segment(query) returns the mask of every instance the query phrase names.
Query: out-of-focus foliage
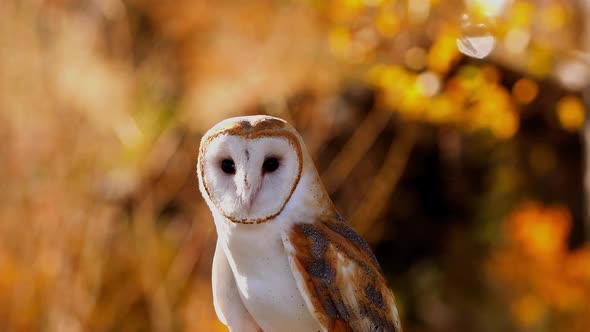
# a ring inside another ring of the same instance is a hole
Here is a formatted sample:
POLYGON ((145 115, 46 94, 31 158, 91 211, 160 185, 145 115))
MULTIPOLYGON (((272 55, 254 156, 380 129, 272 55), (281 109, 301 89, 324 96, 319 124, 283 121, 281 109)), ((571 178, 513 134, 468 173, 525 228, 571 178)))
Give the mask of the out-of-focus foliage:
POLYGON ((567 237, 571 229, 571 216, 564 206, 546 207, 530 202, 522 205, 507 218, 504 226, 503 235, 505 243, 495 250, 488 263, 487 269, 491 279, 497 283, 510 301, 510 310, 516 322, 524 328, 540 329, 544 326, 552 326, 554 331, 582 331, 590 328, 588 318, 589 308, 587 296, 590 292, 590 245, 570 251, 567 245, 567 237))
POLYGON ((589 20, 585 1, 481 0, 316 0, 300 1, 266 0, 251 2, 192 0, 0 0, 0 331, 226 331, 214 315, 210 287, 210 269, 216 235, 209 212, 198 192, 194 169, 200 136, 215 122, 233 115, 264 113, 284 117, 299 129, 339 210, 372 245, 397 296, 406 331, 586 331, 589 304, 588 273, 589 250, 586 243, 582 180, 584 172, 581 135, 587 111, 580 92, 588 83, 586 25, 589 20))
MULTIPOLYGON (((518 105, 525 106, 536 100, 538 88, 537 83, 525 77, 512 87, 506 85, 496 65, 457 65, 463 54, 479 59, 491 54, 498 63, 512 67, 538 79, 553 77, 562 81, 569 87, 583 85, 588 69, 572 53, 581 46, 577 24, 567 24, 584 19, 575 15, 575 10, 581 5, 564 1, 552 1, 538 5, 535 1, 507 0, 436 1, 432 0, 404 1, 374 1, 332 0, 314 2, 330 24, 329 43, 332 53, 343 62, 363 67, 370 66, 367 72, 368 82, 379 89, 382 103, 410 118, 441 124, 451 123, 468 130, 488 129, 499 138, 511 138, 519 127, 518 105)), ((572 96, 557 109, 560 121, 565 128, 575 130, 580 128, 584 117, 583 107, 577 107, 572 96)))

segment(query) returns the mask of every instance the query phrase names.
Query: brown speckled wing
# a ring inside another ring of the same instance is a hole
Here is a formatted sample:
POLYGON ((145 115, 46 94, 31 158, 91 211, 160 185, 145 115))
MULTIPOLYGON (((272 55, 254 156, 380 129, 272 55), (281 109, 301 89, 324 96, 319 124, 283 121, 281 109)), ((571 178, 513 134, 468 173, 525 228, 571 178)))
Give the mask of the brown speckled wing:
POLYGON ((296 281, 309 309, 326 331, 385 332, 398 332, 402 331, 393 294, 387 285, 377 261, 367 244, 345 221, 338 217, 324 216, 311 223, 302 223, 294 225, 284 239, 286 249, 296 281))

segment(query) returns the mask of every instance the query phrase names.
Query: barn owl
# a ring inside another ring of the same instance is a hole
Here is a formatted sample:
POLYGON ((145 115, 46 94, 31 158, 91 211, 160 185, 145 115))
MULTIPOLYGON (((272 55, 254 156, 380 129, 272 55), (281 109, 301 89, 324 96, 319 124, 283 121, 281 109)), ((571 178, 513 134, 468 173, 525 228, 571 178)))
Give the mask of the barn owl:
POLYGON ((200 145, 197 169, 200 190, 213 215, 218 237, 213 261, 212 276, 214 305, 218 318, 233 332, 266 331, 312 331, 385 331, 398 332, 402 330, 394 297, 388 286, 377 261, 366 242, 350 227, 336 211, 322 183, 300 135, 284 120, 268 116, 248 116, 227 119, 217 124, 204 135, 200 145))

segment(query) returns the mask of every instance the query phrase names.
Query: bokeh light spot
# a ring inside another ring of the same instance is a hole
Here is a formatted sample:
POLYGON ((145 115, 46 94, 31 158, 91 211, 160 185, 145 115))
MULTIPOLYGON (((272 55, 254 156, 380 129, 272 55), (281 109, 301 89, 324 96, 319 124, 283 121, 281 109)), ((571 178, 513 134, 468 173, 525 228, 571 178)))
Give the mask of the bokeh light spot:
POLYGON ((424 72, 418 76, 418 81, 422 88, 422 90, 425 96, 431 97, 435 95, 439 92, 441 83, 438 75, 432 72, 424 72))
POLYGON ((426 59, 426 53, 424 49, 419 47, 415 47, 407 50, 404 56, 404 61, 407 67, 413 70, 417 71, 421 70, 425 67, 426 59))
POLYGON ((555 70, 557 77, 562 84, 569 89, 574 90, 582 90, 588 83, 590 76, 590 72, 588 64, 583 61, 580 61, 580 59, 564 59, 555 65, 555 70))
POLYGON ((519 27, 525 27, 530 25, 534 12, 534 8, 531 3, 522 1, 518 1, 511 6, 509 16, 509 20, 512 25, 519 27))
POLYGON ((329 43, 330 49, 334 55, 339 56, 344 56, 348 54, 350 50, 352 42, 350 31, 348 29, 341 27, 336 27, 331 30, 329 34, 329 43))
POLYGON ((500 15, 506 6, 511 0, 467 0, 467 5, 470 10, 476 14, 482 16, 486 16, 491 17, 500 15))
POLYGON ((543 8, 541 12, 541 20, 544 26, 551 30, 555 30, 560 28, 564 25, 567 20, 569 15, 567 11, 562 4, 558 3, 553 3, 543 8))
POLYGON ((548 49, 540 47, 536 47, 531 49, 530 56, 528 60, 528 69, 530 73, 536 76, 543 77, 549 75, 552 69, 553 63, 553 57, 552 53, 548 49))
POLYGON ((526 30, 522 28, 514 28, 509 30, 505 37, 504 41, 506 49, 510 52, 516 54, 522 53, 528 45, 530 40, 530 33, 526 30))
POLYGON ((584 105, 580 98, 576 96, 571 95, 563 98, 558 102, 557 107, 557 115, 560 123, 563 128, 570 131, 578 131, 583 125, 585 118, 585 110, 584 105))
POLYGON ((416 23, 421 23, 428 18, 430 10, 430 0, 413 0, 408 2, 408 15, 411 22, 416 23))
POLYGON ((514 85, 512 89, 512 94, 515 100, 516 101, 521 104, 528 104, 532 102, 536 97, 538 93, 538 86, 536 82, 528 78, 524 78, 517 81, 514 85))
POLYGON ((395 35, 399 31, 400 27, 400 20, 398 16, 391 10, 387 10, 383 9, 385 10, 380 10, 377 14, 375 18, 375 28, 382 36, 386 37, 390 37, 395 35))

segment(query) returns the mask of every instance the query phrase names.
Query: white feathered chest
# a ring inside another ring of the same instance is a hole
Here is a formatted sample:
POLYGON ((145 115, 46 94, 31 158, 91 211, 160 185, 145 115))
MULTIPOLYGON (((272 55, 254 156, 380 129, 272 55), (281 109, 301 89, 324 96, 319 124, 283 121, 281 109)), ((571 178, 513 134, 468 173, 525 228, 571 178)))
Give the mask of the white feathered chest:
POLYGON ((307 308, 295 281, 281 237, 281 231, 278 223, 266 223, 255 226, 238 224, 229 232, 220 233, 218 240, 222 243, 236 281, 242 301, 254 319, 264 331, 317 331, 321 330, 320 326, 307 308))

